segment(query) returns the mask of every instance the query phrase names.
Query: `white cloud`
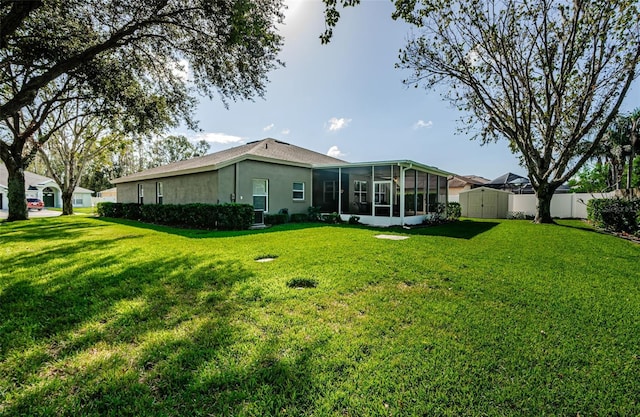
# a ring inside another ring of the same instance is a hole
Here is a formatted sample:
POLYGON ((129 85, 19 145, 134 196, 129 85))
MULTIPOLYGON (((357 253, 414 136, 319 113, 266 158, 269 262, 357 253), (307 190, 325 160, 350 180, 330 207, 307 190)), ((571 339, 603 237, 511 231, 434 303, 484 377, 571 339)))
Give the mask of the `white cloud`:
POLYGON ((426 122, 422 120, 420 120, 414 124, 413 128, 415 129, 426 128, 430 128, 433 126, 433 122, 430 120, 426 122))
POLYGON ((352 119, 342 118, 337 118, 333 117, 328 121, 329 125, 328 130, 331 131, 337 131, 342 129, 348 126, 352 119))
POLYGON ((205 132, 207 133, 200 133, 194 138, 198 141, 203 139, 208 142, 212 143, 221 144, 227 144, 242 143, 244 140, 244 138, 237 136, 230 135, 222 133, 205 132))
POLYGON ((290 129, 286 128, 287 129, 283 129, 281 132, 282 135, 289 135, 290 133, 290 129))
POLYGON ((334 145, 328 150, 327 155, 336 158, 341 158, 345 156, 347 156, 338 148, 339 147, 334 145))
POLYGON ((273 129, 275 125, 273 123, 269 124, 270 125, 264 127, 263 130, 265 132, 267 132, 273 129))

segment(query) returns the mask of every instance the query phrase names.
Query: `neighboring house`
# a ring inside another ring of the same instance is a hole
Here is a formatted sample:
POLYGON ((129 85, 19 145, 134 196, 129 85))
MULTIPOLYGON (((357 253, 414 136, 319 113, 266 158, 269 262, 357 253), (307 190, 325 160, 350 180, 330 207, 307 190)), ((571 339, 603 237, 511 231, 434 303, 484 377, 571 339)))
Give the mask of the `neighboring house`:
POLYGON ((96 196, 92 198, 92 207, 99 203, 104 202, 113 202, 113 203, 117 202, 117 188, 113 187, 102 191, 96 192, 96 196))
POLYGON ((524 189, 528 187, 530 190, 530 182, 528 178, 509 172, 491 181, 484 184, 484 187, 490 188, 517 193, 522 193, 524 189))
POLYGON ((0 184, 0 210, 7 209, 8 207, 8 199, 7 194, 8 196, 8 189, 6 185, 0 184))
POLYGON ((322 213, 339 213, 344 220, 356 214, 364 224, 389 225, 421 224, 427 214, 436 212, 438 204, 447 202, 447 177, 453 174, 433 167, 406 160, 359 163, 350 163, 319 153, 270 138, 207 155, 155 168, 113 180, 116 185, 118 202, 135 202, 143 204, 228 203, 234 202, 254 205, 257 224, 265 213, 277 213, 285 209, 290 214, 307 212, 310 206, 319 207, 322 213))
MULTIPOLYGON (((509 172, 483 185, 485 187, 512 192, 516 194, 536 194, 528 178, 509 172)), ((570 186, 563 184, 557 188, 554 194, 562 194, 571 192, 570 186)))
POLYGON ((460 192, 469 190, 480 187, 489 182, 491 180, 478 176, 471 175, 467 176, 461 176, 455 175, 448 180, 448 191, 449 197, 456 196, 460 194, 460 192))
MULTIPOLYGON (((61 189, 53 179, 27 171, 24 172, 25 179, 26 197, 31 198, 38 198, 44 201, 45 207, 62 207, 61 189)), ((91 197, 92 191, 81 187, 76 187, 73 197, 73 207, 91 207, 91 197)), ((0 162, 0 191, 2 204, 1 209, 8 209, 8 201, 7 196, 8 172, 4 164, 0 162)))

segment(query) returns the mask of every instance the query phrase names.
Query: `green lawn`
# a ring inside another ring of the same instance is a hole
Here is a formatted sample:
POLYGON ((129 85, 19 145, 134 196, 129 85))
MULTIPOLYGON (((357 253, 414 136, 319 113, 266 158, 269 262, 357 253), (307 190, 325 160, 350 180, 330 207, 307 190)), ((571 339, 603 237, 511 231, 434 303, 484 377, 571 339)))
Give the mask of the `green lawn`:
POLYGON ((524 221, 462 221, 451 225, 414 230, 382 230, 345 226, 289 225, 253 232, 198 232, 75 216, 0 224, 0 415, 225 416, 500 416, 505 415, 640 416, 640 245, 596 233, 578 221, 563 221, 560 226, 534 225, 524 221), (374 239, 377 233, 405 234, 411 238, 401 241, 374 239), (276 257, 272 262, 255 262, 266 256, 276 257), (286 284, 317 284, 293 289, 286 284))
MULTIPOLYGON (((95 207, 74 207, 73 210, 74 214, 84 214, 93 215, 97 214, 97 208, 95 207)), ((47 210, 56 211, 62 212, 62 208, 58 208, 50 207, 51 208, 47 208, 47 210)))

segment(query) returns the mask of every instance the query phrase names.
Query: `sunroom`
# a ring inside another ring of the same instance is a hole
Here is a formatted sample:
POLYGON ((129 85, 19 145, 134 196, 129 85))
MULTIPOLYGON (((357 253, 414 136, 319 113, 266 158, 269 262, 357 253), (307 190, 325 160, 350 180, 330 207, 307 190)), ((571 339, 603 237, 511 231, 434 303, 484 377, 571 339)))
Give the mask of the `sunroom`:
POLYGON ((409 225, 421 224, 427 219, 437 215, 439 205, 447 203, 447 177, 453 174, 411 161, 386 161, 382 162, 354 163, 339 165, 313 166, 312 205, 320 208, 322 213, 338 213, 345 222, 352 216, 358 216, 361 223, 378 226, 409 225))

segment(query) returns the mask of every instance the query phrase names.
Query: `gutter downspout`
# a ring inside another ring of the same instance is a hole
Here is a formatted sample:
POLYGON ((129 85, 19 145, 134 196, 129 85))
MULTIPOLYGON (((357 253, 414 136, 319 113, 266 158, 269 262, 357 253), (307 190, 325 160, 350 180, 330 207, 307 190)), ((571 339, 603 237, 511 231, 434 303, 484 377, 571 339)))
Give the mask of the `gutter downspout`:
POLYGON ((239 197, 239 186, 238 182, 239 172, 239 167, 238 162, 234 163, 234 192, 235 196, 234 200, 237 204, 239 197))
POLYGON ((342 186, 342 182, 341 167, 338 167, 338 210, 337 212, 339 216, 343 213, 341 211, 342 207, 342 193, 343 191, 342 186))

